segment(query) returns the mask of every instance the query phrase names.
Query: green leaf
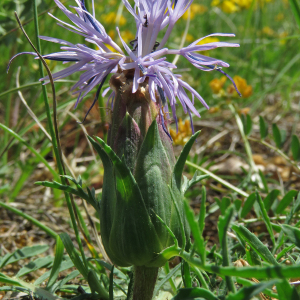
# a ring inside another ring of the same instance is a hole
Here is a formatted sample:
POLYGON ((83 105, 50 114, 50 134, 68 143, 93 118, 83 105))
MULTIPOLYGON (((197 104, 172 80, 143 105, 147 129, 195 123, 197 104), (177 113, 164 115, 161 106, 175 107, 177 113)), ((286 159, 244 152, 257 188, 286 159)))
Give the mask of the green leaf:
POLYGON ((98 292, 100 298, 105 299, 109 299, 109 294, 101 283, 96 274, 94 270, 89 270, 87 279, 88 281, 89 286, 91 289, 92 293, 98 292))
POLYGON ((293 135, 292 138, 291 145, 291 149, 293 157, 295 161, 299 161, 300 159, 300 143, 299 138, 295 135, 293 135))
POLYGON ((300 230, 298 228, 285 224, 283 224, 282 227, 283 232, 284 232, 291 242, 295 244, 298 247, 300 247, 300 230))
POLYGON ((78 254, 71 240, 71 239, 67 233, 61 233, 59 235, 63 243, 70 258, 74 264, 75 266, 86 280, 87 280, 88 274, 88 270, 83 263, 78 254))
MULTIPOLYGON (((220 243, 222 247, 222 253, 223 261, 222 265, 225 266, 229 266, 230 264, 230 260, 228 248, 227 233, 228 228, 230 224, 232 216, 233 216, 234 210, 233 206, 230 206, 226 211, 224 215, 219 217, 218 226, 218 231, 220 243)), ((228 290, 232 292, 235 292, 235 288, 234 283, 232 277, 226 276, 225 278, 228 290)))
POLYGON ((9 253, 7 254, 1 259, 0 264, 0 269, 7 265, 18 261, 22 259, 28 258, 33 256, 38 255, 48 250, 50 246, 46 245, 34 245, 36 246, 25 247, 21 249, 19 249, 10 254, 9 253))
POLYGON ((299 296, 297 292, 296 288, 291 286, 287 279, 283 279, 283 280, 277 283, 276 282, 276 287, 278 295, 280 300, 300 300, 299 296))
POLYGON ((199 136, 200 132, 201 131, 199 131, 195 133, 185 145, 175 165, 174 170, 173 172, 175 181, 179 190, 180 190, 181 186, 181 182, 183 169, 187 158, 192 147, 197 137, 199 136))
POLYGON ((266 246, 252 233, 246 228, 244 226, 240 225, 232 225, 232 229, 238 233, 255 251, 263 260, 271 264, 275 264, 276 265, 278 264, 276 260, 272 254, 266 246))
MULTIPOLYGON (((72 261, 68 256, 67 259, 68 260, 63 261, 59 269, 59 272, 61 272, 71 268, 75 266, 74 265, 72 261)), ((40 285, 43 282, 51 275, 51 271, 47 271, 49 272, 46 272, 35 281, 34 284, 36 286, 40 285)))
POLYGON ((186 191, 191 187, 202 180, 209 177, 209 175, 202 175, 198 176, 197 171, 196 171, 193 177, 190 181, 188 181, 184 184, 182 184, 182 189, 184 195, 186 191))
POLYGON ((259 205, 262 216, 268 231, 270 235, 271 241, 272 239, 273 246, 275 246, 275 239, 271 223, 263 202, 258 192, 256 192, 256 199, 259 205))
POLYGON ((263 282, 259 283, 254 285, 241 288, 237 293, 233 294, 230 293, 226 298, 226 300, 249 300, 256 295, 262 292, 266 289, 274 285, 279 281, 277 280, 271 280, 273 281, 263 282))
POLYGON ((282 199, 277 207, 276 212, 277 214, 282 213, 285 209, 293 200, 296 196, 298 192, 295 190, 290 190, 282 199))
POLYGON ((284 141, 282 134, 282 132, 281 132, 276 124, 273 124, 272 127, 274 140, 276 145, 278 149, 282 148, 284 141))
POLYGON ((269 194, 268 194, 264 200, 264 204, 266 211, 269 211, 274 202, 279 195, 280 193, 281 192, 277 189, 272 190, 269 194))
POLYGON ((223 197, 220 202, 221 203, 218 203, 220 208, 221 214, 224 215, 225 215, 226 212, 231 203, 231 202, 230 198, 226 197, 223 197))
POLYGON ((51 292, 54 293, 58 290, 62 288, 67 282, 73 279, 79 275, 80 275, 80 272, 77 270, 75 270, 73 271, 61 280, 55 283, 51 288, 51 292))
POLYGON ((243 125, 243 129, 246 136, 247 136, 251 133, 252 129, 252 121, 250 116, 248 113, 246 116, 243 114, 242 113, 241 118, 243 125))
POLYGON ((47 285, 46 289, 52 291, 52 288, 55 283, 55 282, 57 279, 59 274, 59 270, 61 266, 62 260, 63 260, 64 246, 59 236, 57 236, 56 241, 56 245, 54 261, 49 279, 47 285))
POLYGON ((30 262, 19 270, 16 276, 18 278, 25 275, 29 273, 37 270, 44 267, 46 268, 50 266, 51 265, 53 261, 53 257, 51 256, 47 256, 45 257, 39 258, 35 260, 30 262))
POLYGON ((109 300, 114 300, 114 292, 113 294, 114 289, 113 291, 114 285, 114 279, 113 281, 114 275, 114 266, 113 264, 109 278, 110 283, 109 286, 109 300))
POLYGON ((277 261, 279 261, 283 256, 297 246, 294 244, 293 244, 289 246, 284 248, 280 253, 279 252, 276 258, 277 261))
POLYGON ((262 140, 263 140, 267 137, 268 133, 268 126, 263 117, 259 116, 260 133, 260 135, 262 140))
MULTIPOLYGON (((54 181, 55 182, 41 181, 37 181, 39 182, 35 182, 35 184, 40 185, 47 187, 53 188, 54 189, 58 189, 75 195, 86 200, 86 201, 90 202, 89 199, 88 195, 81 189, 80 190, 72 188, 71 186, 61 184, 61 183, 54 181)), ((94 206, 94 204, 90 203, 91 204, 94 206)))
POLYGON ((172 269, 170 273, 167 274, 167 276, 163 277, 156 285, 153 295, 153 299, 155 299, 156 294, 160 291, 163 285, 171 278, 172 278, 179 269, 181 266, 179 263, 177 266, 172 269))
POLYGON ((190 273, 190 268, 189 264, 185 261, 183 260, 181 264, 182 264, 182 277, 184 285, 187 288, 191 288, 192 286, 192 281, 190 273))
POLYGON ((198 298, 203 298, 209 300, 218 300, 218 299, 213 293, 208 290, 201 288, 182 288, 184 289, 179 289, 178 293, 174 298, 173 296, 172 300, 186 300, 198 298))
POLYGON ((185 199, 184 204, 185 214, 191 230, 194 240, 194 244, 196 248, 196 249, 200 255, 203 264, 204 264, 206 259, 205 258, 206 253, 204 240, 202 236, 202 232, 197 221, 195 219, 194 213, 192 209, 190 207, 187 201, 185 199))
POLYGON ((299 28, 300 30, 300 9, 299 2, 296 0, 289 0, 290 5, 295 18, 299 28))
POLYGON ((259 175, 263 184, 264 188, 267 193, 269 192, 267 181, 265 177, 265 176, 261 170, 259 170, 259 175))
POLYGON ((251 210, 255 202, 256 198, 256 193, 253 193, 250 195, 249 196, 244 203, 241 213, 241 218, 245 218, 246 216, 251 210))
POLYGON ((203 231, 205 227, 205 223, 206 209, 206 190, 205 186, 202 187, 202 191, 201 204, 200 209, 198 222, 199 226, 200 234, 201 236, 203 233, 203 231))

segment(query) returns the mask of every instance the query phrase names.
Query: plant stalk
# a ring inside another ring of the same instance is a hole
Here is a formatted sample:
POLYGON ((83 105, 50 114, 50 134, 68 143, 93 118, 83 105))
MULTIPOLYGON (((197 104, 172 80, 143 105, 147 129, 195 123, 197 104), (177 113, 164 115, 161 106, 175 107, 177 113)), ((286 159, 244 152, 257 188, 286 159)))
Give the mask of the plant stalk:
POLYGON ((142 266, 134 266, 134 276, 133 295, 132 300, 151 300, 153 295, 154 289, 156 282, 159 268, 156 267, 150 268, 142 266))

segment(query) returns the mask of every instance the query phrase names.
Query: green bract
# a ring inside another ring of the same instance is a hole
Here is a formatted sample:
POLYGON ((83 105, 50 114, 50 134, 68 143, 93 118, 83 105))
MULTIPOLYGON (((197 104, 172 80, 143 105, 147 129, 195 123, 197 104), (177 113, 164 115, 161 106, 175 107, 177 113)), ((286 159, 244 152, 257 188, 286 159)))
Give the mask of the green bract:
MULTIPOLYGON (((144 95, 143 86, 134 94, 126 95, 121 86, 116 95, 110 130, 108 139, 110 146, 97 137, 98 143, 90 139, 101 158, 104 168, 104 180, 99 212, 101 234, 104 247, 108 255, 114 264, 121 266, 153 266, 160 267, 166 262, 161 259, 154 261, 159 253, 174 244, 174 239, 168 230, 171 230, 176 238, 180 247, 184 247, 189 236, 189 228, 185 218, 183 204, 183 195, 185 190, 181 183, 183 167, 190 149, 199 133, 195 134, 185 146, 176 163, 171 141, 161 125, 161 120, 156 111, 156 105, 144 95), (132 99, 127 98, 131 95, 132 99)), ((125 88, 131 89, 130 83, 125 88)))

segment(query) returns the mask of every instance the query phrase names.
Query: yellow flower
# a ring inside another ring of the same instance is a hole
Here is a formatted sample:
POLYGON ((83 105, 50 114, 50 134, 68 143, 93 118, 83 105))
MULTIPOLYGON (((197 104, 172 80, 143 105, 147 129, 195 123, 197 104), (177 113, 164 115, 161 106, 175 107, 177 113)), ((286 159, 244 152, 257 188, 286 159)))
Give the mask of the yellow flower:
MULTIPOLYGON (((288 34, 285 30, 283 33, 282 31, 279 35, 279 38, 283 38, 289 35, 288 34)), ((280 39, 279 43, 281 44, 279 45, 285 45, 286 41, 286 39, 280 39)))
POLYGON ((263 26, 262 32, 267 35, 270 36, 274 36, 274 30, 269 27, 270 26, 265 26, 264 28, 263 26))
POLYGON ((170 134, 173 140, 174 145, 185 145, 186 143, 189 139, 192 134, 192 130, 191 127, 190 122, 191 121, 187 120, 183 123, 181 118, 179 118, 178 125, 178 132, 177 134, 176 130, 170 129, 170 134))
POLYGON ((251 7, 252 1, 253 0, 233 0, 234 3, 241 9, 249 9, 251 7))
MULTIPOLYGON (((104 23, 109 24, 115 24, 116 22, 117 16, 115 12, 111 12, 107 14, 104 18, 104 23)), ((119 25, 122 26, 126 24, 126 19, 125 17, 121 15, 119 21, 119 25)))
POLYGON ((197 45, 201 45, 209 43, 218 42, 219 42, 219 39, 215 37, 209 37, 205 38, 198 42, 197 45))
POLYGON ((282 13, 280 13, 276 15, 275 18, 276 21, 280 21, 284 19, 284 14, 282 13))
MULTIPOLYGON (((247 81, 239 76, 234 76, 233 79, 237 87, 237 88, 244 98, 247 98, 251 96, 252 94, 252 86, 247 84, 247 81)), ((234 85, 230 85, 227 89, 228 94, 232 95, 234 97, 238 97, 238 95, 233 86, 234 85)))
MULTIPOLYGON (((203 5, 199 4, 197 4, 193 3, 192 5, 191 3, 190 10, 190 19, 194 19, 195 15, 198 14, 202 14, 206 12, 207 11, 207 7, 203 5)), ((184 20, 187 20, 188 18, 188 11, 187 11, 182 15, 184 16, 182 16, 184 20)))
POLYGON ((214 94, 218 94, 221 90, 223 88, 224 84, 225 83, 227 79, 226 76, 222 76, 220 79, 218 78, 213 79, 209 84, 209 85, 212 90, 214 94))
POLYGON ((221 8, 224 12, 229 13, 233 13, 238 11, 239 9, 237 5, 234 2, 227 0, 222 1, 218 0, 213 0, 211 4, 213 6, 217 6, 221 8))
POLYGON ((193 42, 195 39, 192 35, 188 33, 186 36, 186 41, 189 42, 193 42))
POLYGON ((135 39, 135 35, 133 35, 131 31, 127 30, 123 31, 122 30, 121 35, 122 39, 128 44, 131 41, 135 39))

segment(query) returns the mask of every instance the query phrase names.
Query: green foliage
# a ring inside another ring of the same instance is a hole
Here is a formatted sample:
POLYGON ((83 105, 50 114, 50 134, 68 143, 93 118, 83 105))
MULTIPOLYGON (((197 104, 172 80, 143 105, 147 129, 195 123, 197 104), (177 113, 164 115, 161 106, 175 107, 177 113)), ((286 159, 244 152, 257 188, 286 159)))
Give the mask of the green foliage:
POLYGON ((268 133, 268 126, 266 122, 263 117, 259 116, 259 120, 260 132, 261 139, 263 140, 267 137, 268 133))

